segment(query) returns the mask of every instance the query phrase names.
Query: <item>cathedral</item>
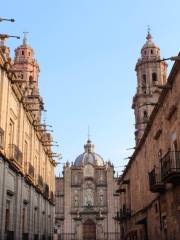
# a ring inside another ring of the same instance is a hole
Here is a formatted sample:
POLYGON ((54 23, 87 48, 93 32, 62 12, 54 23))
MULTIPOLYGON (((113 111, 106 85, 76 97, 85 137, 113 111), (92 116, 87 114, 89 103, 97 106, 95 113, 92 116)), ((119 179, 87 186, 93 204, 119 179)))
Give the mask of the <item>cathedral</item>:
POLYGON ((106 162, 99 154, 95 153, 93 144, 89 138, 84 146, 84 153, 80 154, 70 165, 68 161, 63 170, 63 177, 56 177, 56 229, 59 239, 87 239, 91 240, 98 239, 111 239, 113 240, 118 239, 119 233, 119 224, 116 220, 116 213, 119 207, 118 204, 118 194, 116 193, 117 185, 117 178, 114 177, 114 167, 110 161, 106 162))

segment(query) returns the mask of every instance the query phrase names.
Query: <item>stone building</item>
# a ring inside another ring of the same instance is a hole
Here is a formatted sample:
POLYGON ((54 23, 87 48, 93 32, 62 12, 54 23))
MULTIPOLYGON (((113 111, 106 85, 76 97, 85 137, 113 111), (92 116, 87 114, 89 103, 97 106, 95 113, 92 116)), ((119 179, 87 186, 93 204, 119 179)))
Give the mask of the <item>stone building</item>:
POLYGON ((22 45, 15 50, 15 58, 13 63, 10 57, 10 50, 4 44, 4 39, 1 39, 0 52, 0 240, 24 240, 47 239, 52 239, 52 232, 54 220, 54 198, 55 180, 54 169, 55 163, 52 158, 51 145, 52 137, 46 130, 46 126, 40 123, 41 110, 43 109, 43 103, 38 90, 38 81, 39 67, 34 57, 33 49, 27 43, 25 36, 22 45))
POLYGON ((84 146, 85 150, 83 154, 79 155, 71 165, 67 161, 63 171, 63 177, 56 177, 56 220, 57 232, 59 236, 59 239, 76 239, 81 240, 110 239, 114 240, 119 238, 119 225, 115 219, 116 215, 115 214, 119 208, 118 203, 118 194, 114 192, 117 188, 117 180, 114 176, 114 170, 113 165, 109 162, 104 162, 102 157, 94 152, 94 146, 89 139, 84 146))
MULTIPOLYGON (((165 81, 166 63, 161 66, 159 62, 153 64, 159 64, 158 70, 159 72, 162 66, 163 77, 160 72, 157 74, 156 81, 162 81, 157 85, 161 85, 161 91, 158 99, 154 107, 150 112, 145 128, 143 128, 143 133, 138 142, 128 164, 119 180, 119 187, 117 191, 119 194, 120 208, 117 214, 117 219, 120 224, 121 230, 121 239, 152 240, 180 240, 180 126, 180 55, 176 60, 168 77, 167 81, 165 81)), ((151 51, 151 47, 149 47, 144 49, 151 51)), ((151 74, 153 71, 149 69, 151 74)))

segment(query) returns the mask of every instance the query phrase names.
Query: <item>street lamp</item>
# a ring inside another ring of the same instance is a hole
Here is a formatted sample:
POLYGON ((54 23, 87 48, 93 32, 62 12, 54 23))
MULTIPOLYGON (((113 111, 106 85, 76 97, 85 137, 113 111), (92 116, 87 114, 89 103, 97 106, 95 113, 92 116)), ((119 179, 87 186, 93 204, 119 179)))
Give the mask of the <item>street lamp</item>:
POLYGON ((4 21, 15 22, 15 19, 9 19, 1 18, 0 16, 0 22, 4 21))
POLYGON ((172 57, 160 59, 161 60, 156 60, 156 62, 160 62, 169 60, 172 61, 180 60, 180 56, 172 56, 172 57))
POLYGON ((21 39, 19 38, 21 37, 12 35, 4 34, 0 34, 0 39, 3 40, 7 39, 8 38, 12 38, 21 39))

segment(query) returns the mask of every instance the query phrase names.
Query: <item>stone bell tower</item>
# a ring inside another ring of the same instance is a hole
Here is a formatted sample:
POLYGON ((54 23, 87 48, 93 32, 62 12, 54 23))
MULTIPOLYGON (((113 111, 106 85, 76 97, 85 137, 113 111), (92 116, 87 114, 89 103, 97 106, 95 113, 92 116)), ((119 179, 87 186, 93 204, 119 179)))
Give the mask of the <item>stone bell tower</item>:
POLYGON ((34 57, 34 52, 32 48, 28 45, 27 40, 27 33, 24 33, 23 43, 19 47, 15 49, 15 56, 14 63, 12 67, 12 69, 15 73, 18 80, 18 83, 24 95, 24 101, 25 101, 27 105, 27 109, 32 112, 34 116, 37 121, 40 121, 41 114, 41 110, 43 110, 43 102, 41 97, 40 96, 38 86, 38 81, 40 69, 38 64, 34 57))
POLYGON ((149 30, 148 28, 148 33, 146 39, 147 40, 141 50, 141 56, 138 60, 136 65, 135 70, 137 74, 137 90, 133 100, 132 108, 134 109, 135 117, 135 139, 137 145, 144 132, 144 130, 149 120, 149 117, 154 107, 158 100, 161 90, 160 86, 166 84, 167 76, 167 64, 164 62, 160 62, 160 51, 159 47, 154 44, 152 37, 149 30))

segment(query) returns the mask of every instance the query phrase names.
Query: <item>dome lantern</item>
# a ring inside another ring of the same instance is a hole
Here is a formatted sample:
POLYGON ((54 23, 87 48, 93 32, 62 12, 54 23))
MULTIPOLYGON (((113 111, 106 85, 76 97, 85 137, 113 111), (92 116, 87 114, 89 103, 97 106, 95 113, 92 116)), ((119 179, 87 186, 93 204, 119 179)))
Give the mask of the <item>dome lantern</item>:
POLYGON ((85 149, 84 153, 79 155, 75 160, 74 165, 76 166, 80 166, 88 164, 91 164, 95 166, 102 166, 104 165, 104 161, 102 157, 98 154, 94 152, 94 143, 93 145, 90 139, 88 139, 86 144, 84 146, 84 151, 85 149))

